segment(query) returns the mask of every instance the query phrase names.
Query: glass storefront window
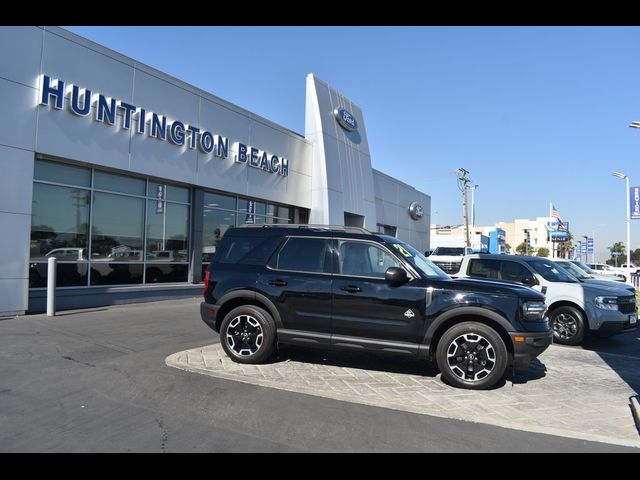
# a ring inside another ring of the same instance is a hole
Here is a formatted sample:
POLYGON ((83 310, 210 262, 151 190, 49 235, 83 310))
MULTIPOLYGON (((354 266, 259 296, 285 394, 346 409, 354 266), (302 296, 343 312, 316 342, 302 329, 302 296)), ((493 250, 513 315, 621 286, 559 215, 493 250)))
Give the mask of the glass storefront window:
POLYGON ((102 263, 98 262, 92 262, 90 266, 91 271, 90 276, 90 281, 91 285, 113 285, 136 284, 141 284, 143 280, 144 264, 133 264, 109 262, 102 263))
POLYGON ((146 256, 147 260, 162 262, 188 262, 189 209, 189 205, 176 204, 147 200, 147 245, 146 256))
POLYGON ((204 208, 205 210, 214 208, 219 209, 236 210, 236 197, 232 196, 223 195, 206 192, 204 195, 204 208))
POLYGON ((143 257, 144 199, 99 192, 94 192, 92 234, 92 244, 91 261, 99 260, 114 261, 142 261, 143 257))
POLYGON ((34 169, 34 179, 44 181, 86 187, 90 187, 91 183, 91 169, 38 159, 36 159, 34 169))
POLYGON ((209 209, 205 207, 204 211, 203 226, 203 262, 210 262, 222 237, 227 230, 236 225, 236 212, 227 211, 221 210, 209 209))
POLYGON ((30 252, 31 260, 47 261, 48 257, 54 256, 61 260, 87 260, 87 256, 89 221, 89 204, 90 192, 86 190, 45 184, 35 183, 33 190, 30 252))
POLYGON ((145 180, 133 177, 99 171, 95 171, 94 176, 94 188, 102 190, 106 190, 110 191, 143 196, 145 195, 145 180))
POLYGON ((170 184, 154 181, 149 181, 149 185, 147 195, 148 197, 157 198, 159 190, 166 200, 184 203, 190 203, 190 190, 184 187, 180 187, 170 184))
POLYGON ((244 213, 248 215, 255 215, 266 216, 266 204, 262 202, 254 201, 256 200, 244 199, 240 198, 238 201, 238 210, 240 214, 244 213))

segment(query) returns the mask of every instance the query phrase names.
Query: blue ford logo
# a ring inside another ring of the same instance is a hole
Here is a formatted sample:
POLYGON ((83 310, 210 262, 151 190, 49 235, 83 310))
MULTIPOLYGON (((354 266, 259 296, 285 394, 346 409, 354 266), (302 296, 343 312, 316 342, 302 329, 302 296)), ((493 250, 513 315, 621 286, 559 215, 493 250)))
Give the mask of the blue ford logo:
POLYGON ((343 108, 336 108, 333 113, 341 127, 349 131, 353 131, 357 130, 357 122, 354 116, 348 111, 343 108))

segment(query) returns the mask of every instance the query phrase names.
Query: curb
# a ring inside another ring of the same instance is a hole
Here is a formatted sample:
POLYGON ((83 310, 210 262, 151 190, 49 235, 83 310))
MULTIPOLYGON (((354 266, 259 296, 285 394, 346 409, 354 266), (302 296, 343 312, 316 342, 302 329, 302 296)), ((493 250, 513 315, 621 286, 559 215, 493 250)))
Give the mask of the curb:
POLYGON ((639 396, 632 396, 634 397, 630 397, 630 403, 632 412, 639 435, 640 433, 640 407, 639 396))

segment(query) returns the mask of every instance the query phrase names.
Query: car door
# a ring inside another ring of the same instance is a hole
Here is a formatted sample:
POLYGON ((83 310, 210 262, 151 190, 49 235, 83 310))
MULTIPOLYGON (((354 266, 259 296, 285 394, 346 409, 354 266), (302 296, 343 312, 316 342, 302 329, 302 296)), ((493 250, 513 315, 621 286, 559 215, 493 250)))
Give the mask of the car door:
POLYGON ((332 318, 332 344, 348 341, 344 337, 353 337, 387 341, 395 341, 416 343, 420 341, 419 335, 423 322, 423 313, 425 309, 425 289, 416 278, 399 285, 392 285, 385 278, 385 271, 390 267, 403 267, 402 262, 387 248, 375 242, 363 240, 336 238, 334 245, 337 265, 332 288, 333 309, 332 318))
POLYGON ((330 249, 330 238, 303 236, 289 236, 271 258, 264 272, 258 276, 258 289, 270 299, 279 311, 284 329, 321 334, 315 337, 319 343, 329 343, 330 335, 332 284, 332 257, 330 249))

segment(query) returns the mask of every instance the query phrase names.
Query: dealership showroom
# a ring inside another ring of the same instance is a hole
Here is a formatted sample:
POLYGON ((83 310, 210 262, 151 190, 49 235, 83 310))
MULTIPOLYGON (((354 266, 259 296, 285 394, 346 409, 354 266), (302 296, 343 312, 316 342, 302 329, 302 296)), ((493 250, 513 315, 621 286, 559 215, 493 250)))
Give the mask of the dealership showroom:
POLYGON ((0 316, 44 311, 46 307, 47 261, 54 256, 57 260, 58 309, 69 309, 200 295, 203 274, 227 228, 247 224, 276 224, 299 223, 359 226, 372 231, 393 234, 422 251, 429 250, 430 196, 373 168, 362 108, 311 73, 306 77, 305 132, 297 133, 180 80, 58 27, 8 27, 0 29, 0 144, 2 172, 0 179, 0 221, 4 228, 0 246, 0 316))

